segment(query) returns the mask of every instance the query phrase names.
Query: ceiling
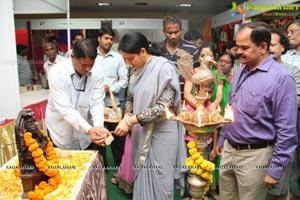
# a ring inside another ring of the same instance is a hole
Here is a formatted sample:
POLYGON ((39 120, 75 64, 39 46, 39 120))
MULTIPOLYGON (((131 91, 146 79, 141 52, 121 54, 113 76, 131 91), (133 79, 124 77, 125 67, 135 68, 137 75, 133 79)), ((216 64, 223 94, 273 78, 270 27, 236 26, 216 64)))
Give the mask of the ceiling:
MULTIPOLYGON (((101 11, 105 12, 109 11, 114 12, 181 12, 179 13, 186 12, 194 12, 201 13, 218 14, 230 9, 231 9, 233 0, 220 0, 216 1, 210 0, 84 0, 86 1, 78 0, 70 0, 70 11, 73 12, 101 12, 101 11), (100 7, 95 4, 99 2, 104 2, 111 3, 111 6, 104 6, 100 7), (182 3, 187 3, 193 5, 190 7, 178 7, 177 5, 182 3)), ((242 3, 246 0, 234 0, 238 4, 242 3)))

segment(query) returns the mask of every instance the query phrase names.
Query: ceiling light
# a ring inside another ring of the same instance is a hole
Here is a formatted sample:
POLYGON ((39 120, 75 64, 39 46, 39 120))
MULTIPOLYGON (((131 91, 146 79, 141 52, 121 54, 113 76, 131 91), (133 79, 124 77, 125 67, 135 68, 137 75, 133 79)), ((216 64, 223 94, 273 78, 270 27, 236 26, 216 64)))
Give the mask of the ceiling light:
POLYGON ((189 4, 180 4, 176 6, 183 7, 191 7, 193 5, 189 4))
POLYGON ((100 1, 99 3, 95 3, 99 6, 108 6, 113 5, 111 3, 103 2, 101 3, 100 1))

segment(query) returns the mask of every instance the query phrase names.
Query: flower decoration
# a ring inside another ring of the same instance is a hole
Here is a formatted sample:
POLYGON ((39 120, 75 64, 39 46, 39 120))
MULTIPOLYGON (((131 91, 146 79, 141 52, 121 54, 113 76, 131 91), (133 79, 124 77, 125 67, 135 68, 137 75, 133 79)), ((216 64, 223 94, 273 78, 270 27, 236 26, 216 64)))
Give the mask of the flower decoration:
MULTIPOLYGON (((39 185, 35 186, 35 187, 34 191, 32 191, 28 192, 28 199, 37 200, 43 199, 45 195, 49 194, 50 193, 55 190, 58 186, 58 185, 62 183, 62 179, 60 175, 58 170, 55 166, 59 164, 58 158, 54 149, 53 144, 48 136, 47 137, 47 142, 48 142, 44 152, 40 147, 36 140, 32 137, 32 133, 30 132, 26 132, 25 131, 24 136, 25 143, 33 158, 36 166, 39 170, 49 177, 48 182, 44 181, 40 182, 39 185)), ((16 176, 20 176, 20 171, 16 170, 15 171, 16 176)), ((44 136, 46 136, 45 132, 42 129, 41 132, 44 136)))
POLYGON ((212 172, 215 168, 215 164, 209 161, 204 159, 200 153, 200 152, 197 151, 197 142, 195 141, 189 141, 187 145, 188 149, 191 156, 186 159, 186 166, 190 169, 191 173, 199 176, 203 179, 207 181, 207 183, 204 189, 205 189, 204 195, 213 181, 212 172))

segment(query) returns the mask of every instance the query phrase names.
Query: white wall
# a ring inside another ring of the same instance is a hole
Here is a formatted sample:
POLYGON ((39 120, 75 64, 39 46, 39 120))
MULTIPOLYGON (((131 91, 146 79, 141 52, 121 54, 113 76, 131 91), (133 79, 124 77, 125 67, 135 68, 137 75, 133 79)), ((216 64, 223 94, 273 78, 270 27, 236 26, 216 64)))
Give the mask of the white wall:
POLYGON ((0 36, 0 42, 1 46, 0 51, 0 90, 1 94, 0 103, 0 118, 16 118, 20 109, 19 85, 18 78, 17 61, 16 48, 15 35, 14 20, 13 5, 11 0, 0 0, 0 19, 2 19, 0 25, 0 30, 2 30, 0 36))

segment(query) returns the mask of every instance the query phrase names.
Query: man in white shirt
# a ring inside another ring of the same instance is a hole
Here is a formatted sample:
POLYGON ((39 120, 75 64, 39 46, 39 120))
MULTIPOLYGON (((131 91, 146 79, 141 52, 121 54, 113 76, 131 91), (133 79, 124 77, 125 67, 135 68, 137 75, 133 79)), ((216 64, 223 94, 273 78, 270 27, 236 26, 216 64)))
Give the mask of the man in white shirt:
POLYGON ((104 82, 103 73, 100 68, 95 62, 97 55, 97 48, 93 41, 88 39, 84 39, 77 42, 74 46, 73 52, 70 59, 64 60, 52 67, 48 74, 50 88, 49 93, 48 104, 46 110, 46 125, 53 143, 60 148, 68 150, 83 150, 87 149, 100 150, 100 146, 105 146, 105 141, 108 131, 107 129, 103 127, 104 117, 104 82))
POLYGON ((46 76, 47 78, 48 76, 49 70, 57 63, 61 61, 66 59, 66 58, 60 55, 58 55, 58 50, 56 44, 52 42, 46 42, 44 46, 44 50, 45 54, 48 58, 47 62, 46 60, 43 66, 46 76))
MULTIPOLYGON (((112 29, 108 27, 102 27, 97 38, 98 42, 98 54, 96 62, 103 69, 104 77, 104 83, 105 91, 106 95, 104 100, 107 107, 112 107, 109 90, 111 90, 114 96, 115 101, 118 106, 120 106, 119 93, 122 88, 126 88, 128 83, 127 76, 127 69, 124 61, 121 55, 111 49, 114 39, 114 33, 112 29)), ((117 166, 119 166, 121 162, 124 150, 125 140, 125 136, 121 136, 113 135, 115 140, 111 143, 111 147, 114 160, 117 166)), ((114 131, 118 123, 107 123, 106 121, 105 125, 110 131, 114 131)))

